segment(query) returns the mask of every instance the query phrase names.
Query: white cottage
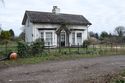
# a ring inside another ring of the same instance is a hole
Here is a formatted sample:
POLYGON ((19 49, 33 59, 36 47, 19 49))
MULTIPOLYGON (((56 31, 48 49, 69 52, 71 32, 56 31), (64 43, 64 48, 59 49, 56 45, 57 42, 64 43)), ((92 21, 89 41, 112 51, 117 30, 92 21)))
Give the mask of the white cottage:
POLYGON ((45 44, 45 46, 50 46, 54 47, 61 46, 73 46, 82 45, 83 41, 87 39, 88 28, 91 24, 85 17, 81 15, 67 14, 63 14, 59 12, 60 10, 57 6, 53 6, 52 14, 51 12, 46 12, 30 11, 26 11, 22 22, 22 25, 24 25, 25 37, 25 41, 27 42, 31 42, 35 41, 35 40, 40 38, 44 40, 45 44))

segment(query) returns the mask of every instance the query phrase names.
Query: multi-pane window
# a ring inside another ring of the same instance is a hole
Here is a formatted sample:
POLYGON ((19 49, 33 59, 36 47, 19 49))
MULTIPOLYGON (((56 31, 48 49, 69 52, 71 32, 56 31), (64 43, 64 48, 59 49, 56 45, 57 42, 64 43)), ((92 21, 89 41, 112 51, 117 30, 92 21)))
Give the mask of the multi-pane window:
POLYGON ((43 42, 44 38, 44 32, 41 32, 41 39, 43 42))
POLYGON ((60 36, 61 34, 60 38, 61 36, 61 46, 65 46, 65 32, 61 32, 60 36))
POLYGON ((82 33, 77 33, 77 37, 80 38, 82 38, 82 33))
POLYGON ((65 32, 61 32, 61 41, 64 42, 65 40, 65 32))
POLYGON ((41 33, 41 37, 43 40, 44 36, 44 33, 42 31, 41 33))
POLYGON ((52 32, 46 32, 46 41, 45 42, 47 46, 51 46, 53 44, 52 39, 53 41, 52 32))
POLYGON ((75 32, 73 32, 72 35, 72 44, 75 45, 75 32))
POLYGON ((82 43, 82 33, 77 33, 77 44, 81 45, 82 43))

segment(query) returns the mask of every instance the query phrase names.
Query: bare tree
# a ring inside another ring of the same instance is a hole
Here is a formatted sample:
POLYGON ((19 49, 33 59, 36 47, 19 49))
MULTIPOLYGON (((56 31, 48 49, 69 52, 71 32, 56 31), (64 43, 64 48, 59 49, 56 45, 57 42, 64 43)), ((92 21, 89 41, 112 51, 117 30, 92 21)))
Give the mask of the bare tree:
POLYGON ((5 5, 5 4, 4 0, 0 0, 0 2, 1 2, 4 7, 5 5))
POLYGON ((123 26, 117 26, 115 29, 116 34, 120 37, 124 36, 125 32, 125 27, 123 26))
POLYGON ((4 2, 4 0, 0 0, 3 4, 4 2))

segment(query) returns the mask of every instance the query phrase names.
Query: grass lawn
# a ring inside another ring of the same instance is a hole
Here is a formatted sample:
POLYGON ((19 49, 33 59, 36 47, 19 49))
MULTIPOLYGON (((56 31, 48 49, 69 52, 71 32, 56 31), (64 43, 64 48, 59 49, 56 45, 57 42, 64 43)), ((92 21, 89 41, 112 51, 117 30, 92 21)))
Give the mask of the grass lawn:
MULTIPOLYGON (((90 58, 99 56, 103 56, 116 55, 121 54, 119 55, 125 54, 125 48, 117 48, 119 49, 108 47, 109 46, 104 47, 104 45, 100 46, 98 45, 92 46, 94 45, 90 46, 89 47, 88 49, 84 48, 63 48, 49 49, 51 48, 47 49, 44 49, 44 53, 38 55, 32 56, 25 56, 25 58, 19 58, 15 61, 7 60, 9 61, 0 61, 0 66, 9 66, 28 64, 34 64, 39 63, 44 61, 57 60, 66 60, 73 59, 86 58, 90 58)), ((17 43, 15 42, 10 42, 8 45, 7 51, 9 52, 10 51, 17 51, 17 43)), ((3 54, 5 55, 6 54, 5 49, 5 45, 2 45, 1 43, 0 48, 0 59, 3 55, 3 54)))
POLYGON ((58 54, 60 53, 56 54, 51 54, 53 53, 45 55, 44 55, 32 57, 26 58, 16 58, 18 59, 14 61, 12 60, 0 61, 0 66, 3 67, 15 66, 19 65, 30 64, 35 64, 40 63, 46 61, 52 61, 57 60, 55 61, 60 60, 71 60, 83 58, 91 58, 99 56, 97 55, 83 54, 65 54, 67 55, 63 54, 58 54))
POLYGON ((13 51, 17 52, 17 42, 11 42, 11 41, 7 44, 7 48, 5 44, 0 44, 0 57, 5 55, 11 51, 13 51))
MULTIPOLYGON (((0 61, 0 67, 4 67, 3 68, 5 67, 14 66, 28 64, 35 64, 47 61, 52 61, 67 60, 72 60, 84 58, 91 58, 103 56, 107 56, 105 55, 91 54, 76 54, 78 53, 73 54, 69 54, 55 53, 47 53, 49 54, 44 54, 40 56, 41 55, 37 56, 32 56, 25 58, 19 58, 18 56, 17 60, 13 61, 13 60, 0 61)), ((111 55, 106 55, 109 56, 111 55)))

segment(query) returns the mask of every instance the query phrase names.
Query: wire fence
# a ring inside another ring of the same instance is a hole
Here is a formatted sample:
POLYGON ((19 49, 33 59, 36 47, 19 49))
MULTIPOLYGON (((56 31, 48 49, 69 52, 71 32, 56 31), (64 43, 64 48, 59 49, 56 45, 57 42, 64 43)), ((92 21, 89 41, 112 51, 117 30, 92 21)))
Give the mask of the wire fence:
POLYGON ((77 46, 71 46, 63 47, 51 48, 51 46, 46 46, 48 47, 44 48, 44 53, 50 53, 48 54, 55 53, 70 54, 84 54, 99 55, 121 55, 125 54, 125 44, 121 43, 123 44, 118 44, 108 43, 100 44, 102 43, 98 44, 92 44, 86 47, 84 47, 78 44, 77 46))
MULTIPOLYGON (((24 50, 25 54, 29 54, 25 56, 30 56, 34 51, 34 54, 36 54, 40 56, 45 55, 56 54, 58 53, 67 55, 65 54, 84 54, 99 55, 124 55, 125 53, 125 44, 117 44, 109 43, 105 43, 103 44, 92 44, 86 47, 84 47, 78 44, 77 46, 73 46, 61 47, 52 48, 52 46, 49 46, 42 48, 42 51, 40 50, 42 52, 38 53, 38 49, 40 48, 37 48, 33 47, 31 51, 30 48, 30 47, 26 49, 22 50, 23 52, 24 50)), ((19 52, 18 48, 19 50, 18 44, 13 46, 9 45, 0 45, 0 56, 6 55, 10 52, 15 52, 19 53, 19 52)), ((22 55, 24 56, 26 55, 22 55)))

